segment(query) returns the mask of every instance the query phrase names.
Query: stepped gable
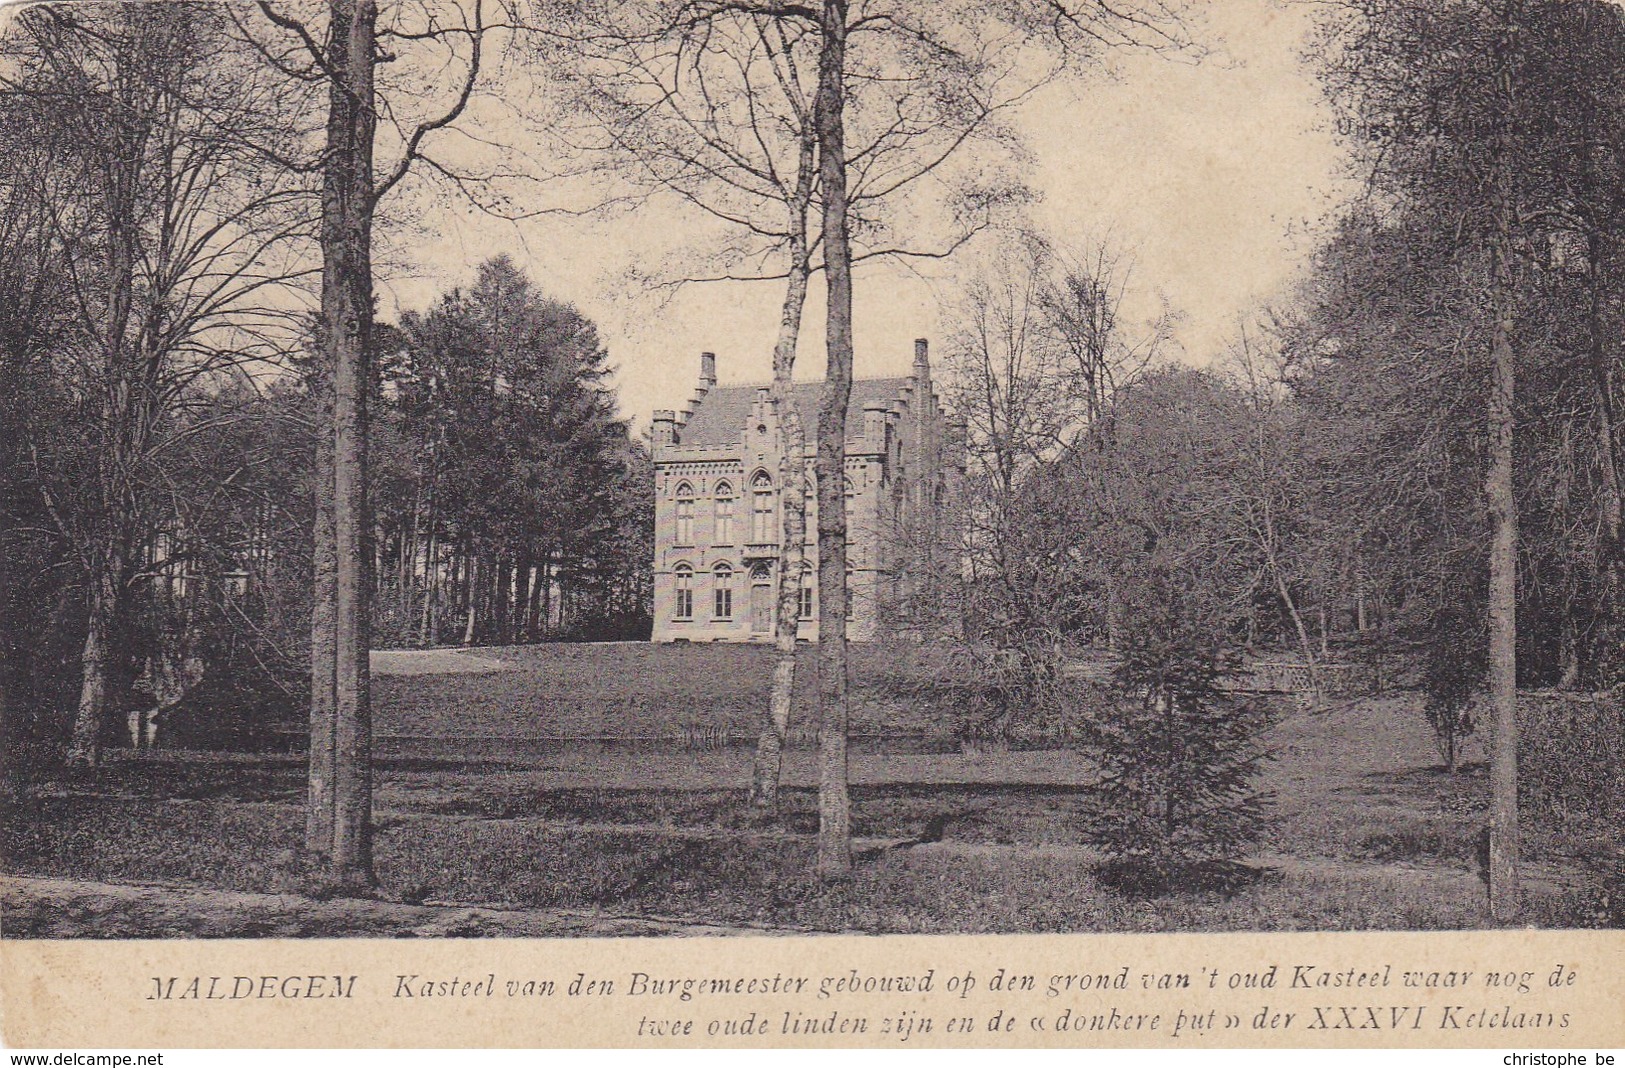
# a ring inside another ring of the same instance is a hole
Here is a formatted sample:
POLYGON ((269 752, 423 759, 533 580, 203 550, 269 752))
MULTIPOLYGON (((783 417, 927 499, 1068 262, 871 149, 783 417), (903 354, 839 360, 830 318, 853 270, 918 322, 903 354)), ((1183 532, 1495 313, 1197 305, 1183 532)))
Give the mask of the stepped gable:
MULTIPOLYGON (((685 446, 715 446, 739 443, 757 395, 764 385, 717 386, 710 388, 680 432, 680 443, 685 446)), ((853 439, 863 434, 865 406, 891 406, 910 384, 906 377, 854 379, 847 414, 848 437, 853 439)), ((792 395, 809 444, 816 435, 817 414, 823 387, 823 382, 799 382, 792 385, 792 395)))

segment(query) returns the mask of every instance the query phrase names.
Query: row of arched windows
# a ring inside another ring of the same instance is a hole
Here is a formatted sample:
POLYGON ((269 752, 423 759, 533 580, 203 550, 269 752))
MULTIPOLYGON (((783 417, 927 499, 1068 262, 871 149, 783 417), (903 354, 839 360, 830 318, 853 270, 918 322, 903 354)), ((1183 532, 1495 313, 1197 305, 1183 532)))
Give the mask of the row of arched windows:
MULTIPOLYGON (((776 512, 773 481, 766 472, 757 472, 750 482, 750 541, 759 545, 774 541, 776 512)), ((713 544, 730 545, 736 543, 734 526, 736 503, 736 496, 731 482, 724 480, 717 483, 713 496, 713 544)), ((696 494, 692 483, 683 480, 676 488, 675 527, 676 545, 689 546, 694 545, 694 525, 696 506, 696 494)))
MULTIPOLYGON (((735 568, 727 562, 718 562, 711 570, 711 618, 715 620, 731 620, 734 615, 734 592, 735 568)), ((694 617, 695 571, 690 564, 682 563, 674 568, 674 619, 691 621, 694 617)), ((798 591, 798 619, 807 620, 814 618, 815 571, 809 563, 803 563, 800 569, 800 581, 798 591)), ((753 569, 751 573, 751 585, 768 585, 771 579, 765 569, 753 569)))
MULTIPOLYGON (((764 471, 758 471, 750 481, 750 544, 770 544, 777 540, 776 510, 773 479, 764 471)), ((736 498, 732 483, 722 479, 716 485, 713 495, 713 545, 734 545, 734 525, 736 498)), ((692 483, 685 480, 676 486, 675 527, 675 543, 678 547, 695 545, 696 492, 692 483)), ((851 505, 856 491, 851 479, 847 477, 844 488, 848 509, 851 505)), ((813 485, 809 478, 804 489, 810 501, 813 496, 813 485)))

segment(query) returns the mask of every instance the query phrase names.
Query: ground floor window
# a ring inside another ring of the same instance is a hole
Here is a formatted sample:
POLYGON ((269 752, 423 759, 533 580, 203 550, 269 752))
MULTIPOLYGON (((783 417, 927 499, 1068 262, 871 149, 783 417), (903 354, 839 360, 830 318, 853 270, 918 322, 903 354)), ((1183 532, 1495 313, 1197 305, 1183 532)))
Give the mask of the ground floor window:
POLYGON ((714 570, 714 618, 721 620, 731 619, 733 612, 733 570, 728 564, 718 564, 714 570))
POLYGON ((693 571, 684 565, 675 570, 675 601, 674 618, 682 620, 691 619, 693 614, 693 571))

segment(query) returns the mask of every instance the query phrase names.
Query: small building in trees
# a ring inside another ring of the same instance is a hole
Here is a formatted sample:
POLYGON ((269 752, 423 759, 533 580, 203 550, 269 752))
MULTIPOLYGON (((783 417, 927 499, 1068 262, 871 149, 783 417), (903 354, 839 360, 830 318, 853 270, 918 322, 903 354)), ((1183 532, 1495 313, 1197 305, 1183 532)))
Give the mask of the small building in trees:
MULTIPOLYGON (((788 488, 806 495, 808 520, 804 561, 797 575, 785 576, 781 567, 783 531, 779 413, 766 385, 717 385, 716 356, 704 352, 695 393, 682 410, 656 410, 652 427, 655 500, 653 641, 771 641, 778 584, 786 579, 798 583, 799 638, 817 640, 817 513, 814 480, 817 416, 823 382, 795 383, 792 394, 805 436, 798 485, 788 488)), ((927 341, 917 339, 911 375, 854 380, 847 417, 845 496, 848 512, 849 636, 856 641, 927 627, 942 618, 943 591, 958 579, 959 559, 951 524, 964 470, 964 424, 946 413, 932 382, 927 341)))

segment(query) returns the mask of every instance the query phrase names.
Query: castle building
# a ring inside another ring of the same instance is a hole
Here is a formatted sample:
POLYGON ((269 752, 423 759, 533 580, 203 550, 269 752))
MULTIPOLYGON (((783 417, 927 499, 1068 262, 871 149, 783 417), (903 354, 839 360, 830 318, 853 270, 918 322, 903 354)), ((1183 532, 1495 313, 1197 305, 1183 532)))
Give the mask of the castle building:
MULTIPOLYGON (((656 500, 653 641, 773 641, 773 610, 781 581, 798 583, 798 638, 817 639, 815 452, 817 417, 823 382, 795 383, 791 394, 806 438, 797 486, 781 486, 779 414, 767 386, 718 386, 715 355, 702 353, 698 385, 682 411, 658 410, 653 415, 652 440, 656 500), (807 534, 803 565, 796 576, 782 574, 782 495, 786 490, 807 494, 807 534)), ((854 380, 847 416, 845 487, 848 527, 848 636, 857 641, 918 627, 918 607, 930 600, 945 575, 957 575, 957 557, 942 542, 944 521, 958 497, 963 476, 964 424, 948 417, 933 386, 926 340, 916 340, 912 375, 854 380)))

